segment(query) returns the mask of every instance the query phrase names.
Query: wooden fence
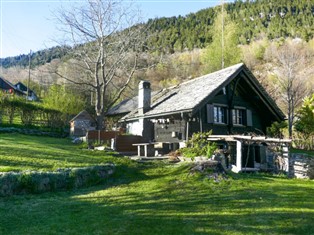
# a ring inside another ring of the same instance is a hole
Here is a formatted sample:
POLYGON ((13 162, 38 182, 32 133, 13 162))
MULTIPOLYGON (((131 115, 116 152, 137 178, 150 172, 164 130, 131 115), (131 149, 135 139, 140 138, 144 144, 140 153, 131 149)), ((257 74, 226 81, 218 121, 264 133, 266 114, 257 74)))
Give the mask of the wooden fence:
POLYGON ((94 143, 92 142, 102 143, 102 144, 106 143, 110 144, 111 140, 112 139, 116 138, 119 134, 122 134, 118 131, 107 131, 89 130, 86 135, 86 139, 88 143, 94 143))
POLYGON ((143 137, 141 136, 129 135, 123 135, 122 132, 118 131, 102 131, 92 130, 87 132, 86 139, 87 143, 96 143, 107 144, 110 146, 114 147, 114 148, 117 152, 132 153, 136 153, 137 151, 137 147, 132 145, 136 143, 142 143, 143 141, 143 137), (112 145, 112 140, 114 141, 113 146, 112 145))
POLYGON ((136 143, 141 143, 143 142, 143 138, 142 136, 126 135, 118 135, 116 139, 115 146, 116 151, 120 152, 135 153, 137 152, 137 147, 132 145, 136 143))

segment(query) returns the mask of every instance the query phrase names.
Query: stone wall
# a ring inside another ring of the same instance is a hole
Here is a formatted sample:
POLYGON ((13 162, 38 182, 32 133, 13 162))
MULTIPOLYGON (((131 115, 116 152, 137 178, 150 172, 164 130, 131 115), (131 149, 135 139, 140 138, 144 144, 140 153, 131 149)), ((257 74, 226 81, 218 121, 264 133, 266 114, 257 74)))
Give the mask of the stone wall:
POLYGON ((314 179, 314 157, 304 154, 290 154, 289 163, 289 176, 292 177, 300 178, 305 179, 314 179))
POLYGON ((67 136, 69 134, 65 132, 57 132, 49 131, 51 132, 46 131, 42 131, 38 129, 19 128, 11 127, 0 127, 0 133, 16 133, 28 135, 43 136, 55 137, 59 138, 63 138, 67 136))
POLYGON ((114 173, 115 169, 115 164, 107 164, 105 165, 101 165, 89 167, 80 168, 76 168, 60 169, 56 171, 52 172, 39 172, 35 171, 15 172, 0 172, 0 196, 9 196, 19 194, 41 193, 48 192, 56 191, 69 190, 83 187, 92 186, 99 184, 103 182, 114 173))

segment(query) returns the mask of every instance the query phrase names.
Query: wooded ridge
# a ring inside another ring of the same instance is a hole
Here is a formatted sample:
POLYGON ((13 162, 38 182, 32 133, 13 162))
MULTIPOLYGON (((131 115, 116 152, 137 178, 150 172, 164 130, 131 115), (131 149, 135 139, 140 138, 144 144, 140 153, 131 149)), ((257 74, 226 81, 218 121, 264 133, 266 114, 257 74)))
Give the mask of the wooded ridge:
MULTIPOLYGON (((249 43, 262 37, 266 37, 270 40, 283 37, 300 38, 306 41, 314 37, 314 29, 312 26, 314 23, 314 5, 311 1, 305 0, 270 0, 238 1, 231 3, 225 4, 225 9, 237 26, 239 30, 238 43, 244 45, 249 43)), ((205 9, 187 15, 167 18, 165 17, 148 20, 146 24, 149 27, 147 32, 150 36, 147 44, 147 48, 159 48, 160 51, 166 53, 173 53, 177 51, 192 50, 195 48, 204 48, 212 42, 212 26, 218 13, 220 12, 220 6, 205 9)), ((54 59, 63 58, 71 47, 66 47, 58 46, 35 52, 31 56, 32 67, 38 66, 50 62, 54 59)), ((27 55, 22 54, 14 57, 0 58, 0 66, 7 68, 14 66, 27 67, 29 59, 27 55)))

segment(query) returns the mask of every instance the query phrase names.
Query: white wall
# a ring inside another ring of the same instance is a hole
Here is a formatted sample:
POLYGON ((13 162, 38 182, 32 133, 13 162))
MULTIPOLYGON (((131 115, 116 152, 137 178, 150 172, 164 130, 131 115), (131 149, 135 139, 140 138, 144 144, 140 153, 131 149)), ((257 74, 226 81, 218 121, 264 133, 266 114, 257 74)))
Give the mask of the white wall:
POLYGON ((137 135, 142 136, 143 134, 143 119, 139 119, 138 121, 134 121, 134 122, 127 123, 126 129, 127 133, 134 135, 137 135))

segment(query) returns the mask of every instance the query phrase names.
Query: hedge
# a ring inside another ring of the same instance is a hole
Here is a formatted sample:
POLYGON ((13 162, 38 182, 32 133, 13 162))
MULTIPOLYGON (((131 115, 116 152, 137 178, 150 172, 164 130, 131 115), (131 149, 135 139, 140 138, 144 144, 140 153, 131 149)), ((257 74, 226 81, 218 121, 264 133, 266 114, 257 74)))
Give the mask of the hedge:
POLYGON ((44 107, 39 103, 26 102, 25 100, 20 97, 15 97, 5 96, 0 94, 0 123, 6 119, 9 124, 13 124, 18 120, 14 120, 17 118, 20 123, 26 126, 36 125, 45 126, 54 128, 58 128, 63 127, 68 124, 69 115, 56 110, 44 107))

